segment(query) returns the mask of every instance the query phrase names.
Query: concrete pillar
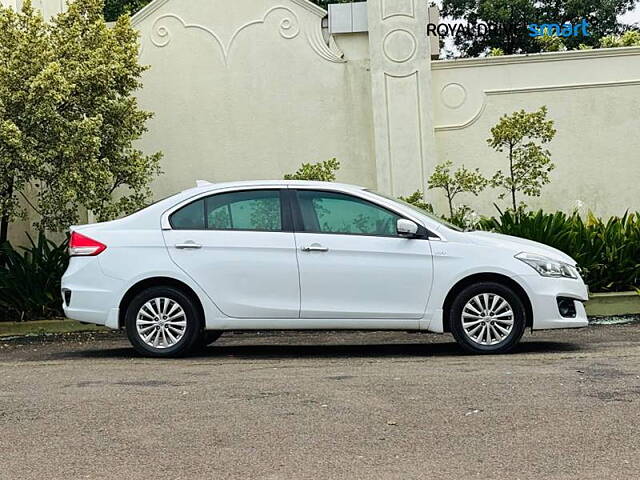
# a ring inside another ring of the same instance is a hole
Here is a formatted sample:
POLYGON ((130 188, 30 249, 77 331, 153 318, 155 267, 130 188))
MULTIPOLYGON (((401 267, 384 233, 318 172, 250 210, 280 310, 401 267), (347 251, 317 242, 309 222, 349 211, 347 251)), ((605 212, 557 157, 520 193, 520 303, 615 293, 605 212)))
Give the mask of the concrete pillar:
POLYGON ((430 48, 426 30, 428 19, 428 6, 425 0, 368 0, 369 44, 370 48, 373 114, 378 190, 384 193, 399 196, 425 189, 426 180, 436 163, 432 115, 430 48))

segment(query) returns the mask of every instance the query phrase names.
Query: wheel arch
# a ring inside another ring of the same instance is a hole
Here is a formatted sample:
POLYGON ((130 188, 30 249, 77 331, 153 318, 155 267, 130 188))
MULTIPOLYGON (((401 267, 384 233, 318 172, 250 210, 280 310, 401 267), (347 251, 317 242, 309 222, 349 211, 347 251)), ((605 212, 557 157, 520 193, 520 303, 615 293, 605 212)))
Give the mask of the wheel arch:
POLYGON ((465 288, 473 284, 481 282, 493 282, 501 284, 514 290, 514 291, 522 301, 525 307, 526 317, 526 327, 532 327, 533 323, 533 309, 529 297, 523 287, 515 280, 505 275, 492 272, 478 273, 470 275, 458 281, 448 292, 443 303, 443 332, 450 332, 450 310, 453 302, 457 295, 465 288))
POLYGON ((120 302, 119 307, 118 328, 123 328, 125 324, 125 319, 126 311, 131 301, 141 292, 148 288, 162 286, 169 286, 180 290, 186 295, 190 297, 194 302, 200 313, 203 324, 205 323, 205 314, 203 305, 199 297, 196 293, 190 286, 183 282, 174 278, 162 276, 156 276, 141 280, 131 286, 123 296, 120 302))

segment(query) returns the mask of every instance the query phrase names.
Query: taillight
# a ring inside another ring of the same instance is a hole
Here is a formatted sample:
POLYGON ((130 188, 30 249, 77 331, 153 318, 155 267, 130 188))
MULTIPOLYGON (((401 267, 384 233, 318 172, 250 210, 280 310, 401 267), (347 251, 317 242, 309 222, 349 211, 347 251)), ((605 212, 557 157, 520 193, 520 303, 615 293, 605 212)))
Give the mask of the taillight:
POLYGON ((73 231, 70 238, 69 245, 69 254, 72 256, 95 256, 104 251, 107 247, 103 244, 86 236, 73 231))

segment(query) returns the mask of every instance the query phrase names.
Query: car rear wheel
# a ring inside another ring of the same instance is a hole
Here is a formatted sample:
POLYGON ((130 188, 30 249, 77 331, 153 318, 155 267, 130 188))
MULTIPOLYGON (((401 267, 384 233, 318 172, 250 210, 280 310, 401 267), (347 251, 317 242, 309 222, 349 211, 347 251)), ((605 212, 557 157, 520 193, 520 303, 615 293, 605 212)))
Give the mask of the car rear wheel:
POLYGON ((185 355, 191 351, 202 336, 202 320, 200 312, 191 298, 180 290, 172 287, 153 287, 143 291, 132 300, 127 309, 125 319, 127 335, 134 348, 140 353, 146 356, 159 357, 176 357, 185 355))
POLYGON ((493 354, 509 352, 519 342, 526 328, 526 313, 523 302, 513 290, 501 284, 492 282, 483 282, 466 287, 454 300, 450 312, 450 323, 451 331, 455 339, 464 349, 473 353, 493 354))

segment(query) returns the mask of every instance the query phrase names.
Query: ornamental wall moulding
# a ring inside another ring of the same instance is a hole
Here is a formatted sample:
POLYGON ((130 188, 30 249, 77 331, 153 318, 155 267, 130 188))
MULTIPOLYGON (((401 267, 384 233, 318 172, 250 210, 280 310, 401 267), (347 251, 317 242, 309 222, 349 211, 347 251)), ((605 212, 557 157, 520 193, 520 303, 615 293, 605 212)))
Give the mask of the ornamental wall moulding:
POLYGON ((417 48, 417 41, 415 35, 411 32, 402 28, 397 28, 387 33, 383 40, 383 51, 387 59, 395 63, 405 63, 412 59, 415 55, 417 48))
POLYGON ((210 36, 220 49, 225 66, 228 66, 234 42, 244 31, 254 26, 264 24, 272 17, 279 17, 278 30, 282 39, 289 40, 296 38, 303 31, 309 45, 315 53, 325 60, 336 63, 344 63, 344 55, 331 36, 328 46, 324 39, 321 23, 322 19, 318 17, 312 22, 303 22, 295 11, 285 5, 279 5, 268 8, 261 18, 249 21, 237 28, 226 41, 215 31, 207 26, 188 22, 175 13, 169 13, 163 14, 156 18, 151 29, 151 41, 157 48, 164 48, 172 42, 172 30, 174 26, 188 30, 198 30, 210 36))
MULTIPOLYGON (((446 125, 435 125, 434 131, 444 131, 459 130, 467 128, 476 123, 482 116, 487 106, 489 97, 494 96, 547 92, 570 91, 577 91, 585 89, 604 88, 611 88, 633 86, 640 86, 640 79, 633 79, 631 80, 613 81, 551 85, 547 85, 524 87, 520 87, 501 89, 488 89, 482 91, 482 99, 479 107, 473 115, 467 120, 461 123, 446 125)), ((455 83, 449 83, 442 88, 441 92, 440 99, 444 105, 451 109, 457 109, 467 101, 467 91, 461 84, 455 83)))
POLYGON ((393 17, 404 17, 415 18, 415 0, 381 0, 381 19, 386 20, 393 17))

